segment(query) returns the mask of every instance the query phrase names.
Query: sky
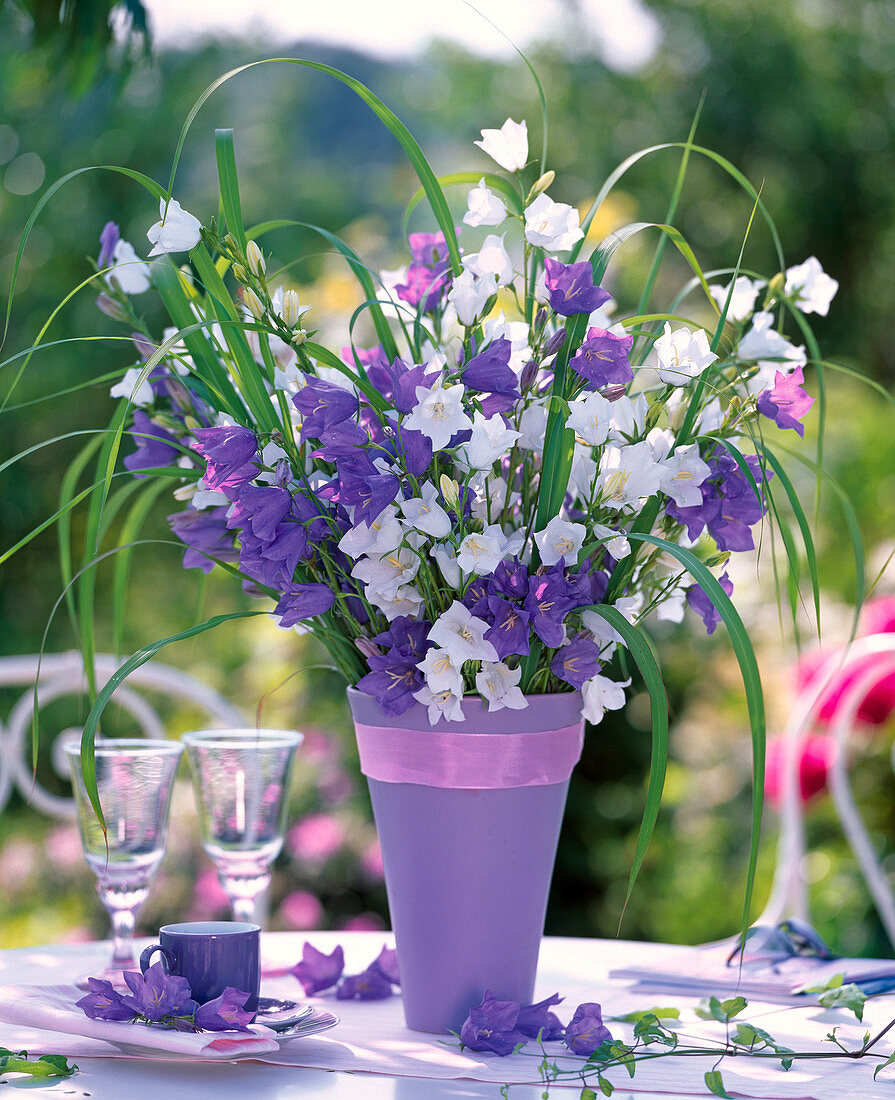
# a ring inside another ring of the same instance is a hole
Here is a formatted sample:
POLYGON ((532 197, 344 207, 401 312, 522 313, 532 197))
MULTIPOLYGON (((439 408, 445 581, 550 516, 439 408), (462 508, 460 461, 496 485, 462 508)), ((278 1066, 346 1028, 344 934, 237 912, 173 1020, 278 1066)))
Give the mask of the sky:
POLYGON ((251 36, 255 42, 273 47, 305 40, 359 49, 385 59, 405 58, 421 51, 433 37, 448 38, 472 51, 487 56, 506 57, 513 49, 488 18, 523 48, 546 37, 596 52, 617 70, 635 71, 651 59, 659 44, 659 26, 640 0, 477 0, 477 11, 463 0, 229 0, 144 0, 158 48, 192 45, 203 38, 219 36, 251 36))

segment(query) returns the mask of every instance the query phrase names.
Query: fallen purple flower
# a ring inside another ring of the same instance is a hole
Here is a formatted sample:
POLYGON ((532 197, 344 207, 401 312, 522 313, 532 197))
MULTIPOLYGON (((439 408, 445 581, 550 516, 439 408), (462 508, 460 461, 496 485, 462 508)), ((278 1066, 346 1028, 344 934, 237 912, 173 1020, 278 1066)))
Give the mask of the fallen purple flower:
POLYGON ((228 985, 219 996, 198 1007, 195 1013, 195 1025, 205 1031, 249 1031, 248 1024, 254 1019, 254 1014, 243 1007, 251 994, 228 985))
POLYGON ((336 996, 338 1000, 358 999, 363 1001, 385 999, 391 996, 393 992, 391 980, 372 965, 360 974, 345 977, 336 991, 336 996))
POLYGON ((344 972, 344 950, 339 944, 329 956, 315 949, 310 943, 305 942, 301 959, 291 971, 301 984, 306 995, 313 995, 334 986, 344 972))
POLYGON ((152 1021, 157 1021, 168 1015, 178 1016, 193 1015, 197 1007, 196 1002, 192 1000, 189 983, 184 977, 167 973, 160 961, 151 965, 144 974, 128 971, 124 972, 123 977, 132 995, 120 997, 122 1004, 133 1009, 135 1015, 139 1014, 152 1021))
POLYGON ((376 971, 393 984, 400 985, 400 978, 398 966, 397 951, 384 945, 380 953, 367 969, 369 971, 376 971))
POLYGON ((538 1003, 520 1008, 516 1024, 516 1029, 528 1038, 537 1039, 539 1034, 543 1041, 557 1040, 562 1038, 565 1030, 560 1020, 553 1012, 549 1011, 551 1007, 562 1002, 563 998, 557 993, 538 1003))
POLYGON ((579 1005, 564 1033, 565 1044, 572 1052, 580 1055, 589 1056, 605 1042, 612 1042, 612 1035, 602 1022, 601 1006, 597 1003, 584 1003, 579 1005))
POLYGON ((137 1013, 134 1009, 123 1003, 121 994, 115 990, 109 981, 95 978, 88 978, 88 984, 90 992, 75 1003, 89 1018, 108 1021, 125 1021, 132 1020, 137 1013))
POLYGON ((468 1016, 461 1029, 460 1038, 462 1045, 474 1051, 488 1051, 503 1056, 511 1054, 519 1044, 526 1042, 526 1037, 516 1027, 521 1006, 516 1002, 496 1000, 490 990, 487 990, 480 1005, 471 1009, 468 1016))

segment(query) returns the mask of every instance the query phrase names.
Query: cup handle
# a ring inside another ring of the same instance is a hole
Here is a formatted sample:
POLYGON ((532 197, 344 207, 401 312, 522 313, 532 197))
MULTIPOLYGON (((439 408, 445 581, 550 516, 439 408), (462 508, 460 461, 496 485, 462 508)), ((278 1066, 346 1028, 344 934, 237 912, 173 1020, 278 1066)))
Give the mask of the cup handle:
POLYGON ((153 944, 148 947, 141 953, 139 963, 141 972, 145 974, 150 965, 153 954, 158 953, 162 954, 164 961, 167 965, 167 971, 169 973, 175 964, 175 958, 173 953, 170 949, 158 944, 153 944))

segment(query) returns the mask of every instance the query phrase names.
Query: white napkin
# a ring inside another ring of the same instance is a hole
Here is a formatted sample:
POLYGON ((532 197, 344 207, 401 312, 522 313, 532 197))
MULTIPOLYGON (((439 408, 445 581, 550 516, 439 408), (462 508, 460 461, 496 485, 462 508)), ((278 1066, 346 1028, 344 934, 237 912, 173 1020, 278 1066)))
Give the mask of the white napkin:
MULTIPOLYGON (((149 1054, 229 1060, 258 1056, 275 1052, 279 1049, 276 1032, 262 1025, 251 1025, 251 1033, 233 1032, 209 1032, 191 1033, 144 1025, 90 1019, 75 1003, 84 995, 75 985, 42 986, 16 985, 0 987, 0 1021, 47 1031, 102 1040, 128 1052, 140 1051, 149 1054)), ((47 1047, 48 1052, 67 1055, 64 1045, 51 1043, 47 1047)))

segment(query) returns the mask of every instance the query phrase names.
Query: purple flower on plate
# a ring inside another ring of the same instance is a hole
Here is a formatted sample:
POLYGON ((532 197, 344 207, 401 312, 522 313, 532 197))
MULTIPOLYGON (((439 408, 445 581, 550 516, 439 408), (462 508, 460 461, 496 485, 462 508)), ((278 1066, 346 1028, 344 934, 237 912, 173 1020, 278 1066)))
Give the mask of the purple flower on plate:
POLYGON ((176 445, 178 441, 176 437, 153 422, 143 410, 137 409, 134 413, 134 421, 131 433, 135 441, 137 450, 124 458, 124 466, 138 477, 144 477, 136 471, 147 468, 172 466, 182 453, 176 445))
POLYGON ((125 1021, 132 1020, 136 1014, 135 1010, 129 1006, 124 1004, 120 993, 116 991, 109 981, 90 977, 88 983, 90 992, 75 1003, 89 1018, 108 1021, 125 1021))
POLYGON ((335 985, 344 971, 344 954, 342 946, 338 945, 329 956, 321 952, 306 941, 303 947, 302 958, 292 969, 293 974, 301 984, 306 995, 310 996, 323 991, 335 985))
POLYGON ((572 685, 576 690, 580 690, 585 681, 600 672, 599 647, 583 634, 579 634, 567 645, 558 650, 550 666, 552 672, 560 679, 572 685))
POLYGON ((121 1004, 134 1009, 134 1014, 139 1014, 151 1021, 157 1021, 168 1015, 182 1016, 193 1015, 197 1007, 196 1002, 192 1000, 189 983, 184 977, 166 973, 163 963, 160 961, 151 965, 144 974, 124 970, 124 980, 131 992, 132 996, 122 995, 121 1004))
POLYGON ((192 448, 206 460, 207 466, 203 481, 206 489, 235 489, 252 480, 260 470, 256 461, 258 442, 256 436, 250 429, 238 425, 200 429, 195 432, 197 441, 192 448))
MULTIPOLYGON (((687 589, 687 604, 703 618, 707 634, 711 635, 721 619, 712 600, 700 585, 694 584, 687 589)), ((718 579, 722 588, 729 597, 733 591, 733 584, 726 571, 718 579)))
POLYGON ((789 375, 776 371, 774 387, 760 393, 757 399, 757 408, 762 414, 771 419, 782 429, 795 429, 800 436, 804 436, 804 427, 800 422, 815 401, 802 387, 804 380, 803 368, 799 366, 789 375))
POLYGON ((594 327, 589 329, 586 338, 570 361, 570 367, 587 382, 589 389, 600 389, 608 385, 625 384, 633 380, 633 372, 629 360, 629 355, 633 345, 633 336, 620 337, 607 330, 594 327))
POLYGON ((415 703, 414 692, 421 690, 424 682, 422 674, 417 667, 418 656, 405 654, 397 647, 393 647, 387 655, 372 655, 367 658, 371 672, 360 679, 356 685, 359 690, 374 697, 387 714, 401 715, 415 703))
POLYGON ((562 1038, 565 1030, 560 1020, 553 1012, 549 1011, 551 1007, 562 1002, 563 998, 558 993, 538 1003, 520 1008, 516 1024, 517 1030, 527 1037, 535 1040, 540 1034, 543 1041, 557 1040, 562 1038))
POLYGON ((516 1029, 520 1008, 519 1003, 510 1001, 506 1002, 496 1000, 490 990, 487 990, 480 1005, 471 1009, 468 1016, 461 1029, 460 1038, 462 1044, 472 1050, 483 1052, 488 1051, 503 1056, 511 1054, 519 1044, 526 1042, 526 1036, 516 1029))
POLYGON ((334 605, 335 597, 331 589, 323 584, 290 582, 284 585, 283 594, 275 608, 275 613, 280 616, 280 625, 285 628, 291 627, 298 622, 324 614, 334 605))
POLYGON ((384 945, 376 959, 370 965, 367 969, 378 971, 384 977, 393 984, 400 986, 400 978, 398 966, 397 951, 384 945))
POLYGON ((583 313, 589 314, 609 300, 610 294, 601 287, 594 285, 593 269, 589 260, 568 265, 547 256, 545 260, 546 279, 545 283, 551 308, 558 314, 565 316, 583 313))
POLYGON ((491 626, 483 637, 493 645, 501 661, 512 654, 527 655, 530 651, 529 626, 531 617, 529 612, 498 596, 492 595, 488 601, 488 610, 493 619, 491 626))
POLYGON ((338 1000, 358 999, 364 1001, 385 999, 392 996, 393 992, 391 980, 384 975, 379 969, 374 969, 372 965, 360 974, 345 977, 336 991, 336 996, 338 1000))
POLYGON ((247 1026, 255 1015, 243 1007, 251 994, 228 985, 218 997, 203 1004, 195 1011, 195 1025, 205 1031, 234 1031, 247 1032, 251 1029, 247 1026))
POLYGON ((97 267, 102 269, 112 265, 114 252, 120 238, 119 226, 115 223, 110 221, 105 224, 100 236, 100 249, 97 261, 97 267))
POLYGON ((612 1035, 602 1022, 601 1006, 597 1003, 583 1003, 577 1007, 572 1019, 566 1028, 563 1037, 566 1045, 572 1052, 580 1055, 589 1056, 605 1042, 612 1042, 612 1035))

